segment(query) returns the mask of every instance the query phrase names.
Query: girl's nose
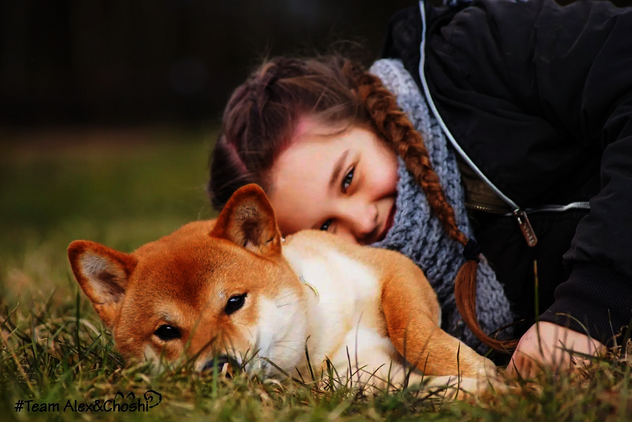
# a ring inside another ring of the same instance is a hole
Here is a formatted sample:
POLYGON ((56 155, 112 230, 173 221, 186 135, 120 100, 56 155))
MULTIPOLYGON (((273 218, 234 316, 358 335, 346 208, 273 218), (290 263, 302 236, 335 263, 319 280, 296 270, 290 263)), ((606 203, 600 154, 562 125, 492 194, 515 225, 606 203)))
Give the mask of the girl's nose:
POLYGON ((347 209, 347 214, 346 219, 349 224, 349 229, 351 233, 359 244, 364 244, 371 239, 366 239, 376 230, 377 224, 377 206, 374 204, 358 203, 350 204, 350 205, 347 209))

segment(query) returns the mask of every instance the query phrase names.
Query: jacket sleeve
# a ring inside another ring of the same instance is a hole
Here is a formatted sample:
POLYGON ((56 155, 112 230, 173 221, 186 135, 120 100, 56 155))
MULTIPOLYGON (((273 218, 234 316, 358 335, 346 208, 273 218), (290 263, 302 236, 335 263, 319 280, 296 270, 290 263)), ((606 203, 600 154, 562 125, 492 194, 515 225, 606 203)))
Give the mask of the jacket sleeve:
MULTIPOLYGON (((569 251, 564 256, 564 261, 573 268, 569 280, 559 285, 555 293, 555 302, 540 318, 566 325, 577 331, 590 333, 603 341, 608 340, 632 319, 632 8, 617 8, 607 1, 580 1, 563 8, 551 0, 529 0, 523 3, 504 0, 478 1, 458 13, 442 31, 449 39, 450 58, 458 65, 457 72, 469 89, 509 103, 523 114, 535 116, 560 133, 564 133, 588 150, 601 155, 599 192, 590 199, 591 210, 578 226, 569 251)), ((472 120, 471 133, 476 133, 476 122, 472 120)), ((556 148, 556 144, 549 144, 546 148, 556 148)))

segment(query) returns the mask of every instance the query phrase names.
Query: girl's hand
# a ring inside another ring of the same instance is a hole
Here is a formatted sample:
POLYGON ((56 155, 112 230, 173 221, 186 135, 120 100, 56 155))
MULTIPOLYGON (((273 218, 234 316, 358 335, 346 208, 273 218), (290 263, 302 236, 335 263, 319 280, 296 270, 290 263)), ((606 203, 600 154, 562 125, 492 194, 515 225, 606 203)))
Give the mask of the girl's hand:
POLYGON ((542 371, 543 367, 548 367, 554 371, 565 371, 572 370, 579 365, 588 363, 588 359, 576 354, 569 353, 571 350, 585 355, 599 355, 604 353, 606 349, 603 344, 585 335, 567 328, 562 327, 550 322, 541 321, 533 326, 522 336, 507 369, 509 375, 515 378, 529 379, 542 371))

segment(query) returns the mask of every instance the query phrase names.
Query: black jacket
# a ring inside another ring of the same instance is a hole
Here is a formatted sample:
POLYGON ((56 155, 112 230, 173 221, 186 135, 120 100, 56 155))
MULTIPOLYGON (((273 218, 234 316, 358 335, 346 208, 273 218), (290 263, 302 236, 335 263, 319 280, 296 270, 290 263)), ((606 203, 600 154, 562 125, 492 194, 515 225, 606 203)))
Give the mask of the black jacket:
POLYGON ((632 8, 620 9, 607 2, 584 0, 562 8, 551 0, 481 0, 460 8, 435 8, 428 3, 402 11, 391 20, 383 56, 401 59, 424 93, 424 80, 438 115, 464 154, 511 203, 511 207, 526 211, 539 242, 533 247, 528 246, 515 218, 473 212, 477 238, 521 318, 540 313, 540 319, 564 324, 607 341, 632 319, 632 8), (590 201, 590 211, 579 208, 564 212, 530 212, 548 205, 560 205, 590 201), (538 260, 539 310, 535 298, 533 259, 538 260), (420 76, 420 58, 425 59, 424 76, 420 76))

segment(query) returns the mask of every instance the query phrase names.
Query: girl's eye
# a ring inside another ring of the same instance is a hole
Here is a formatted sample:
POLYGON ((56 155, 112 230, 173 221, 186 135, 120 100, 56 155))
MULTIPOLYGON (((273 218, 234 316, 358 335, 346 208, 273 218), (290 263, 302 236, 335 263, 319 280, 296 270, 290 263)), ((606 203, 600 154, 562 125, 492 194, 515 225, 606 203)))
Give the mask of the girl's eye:
POLYGON ((346 191, 352 183, 354 174, 355 168, 352 168, 346 175, 342 182, 342 183, 343 192, 347 192, 346 191))
POLYGON ((331 224, 331 219, 328 219, 320 228, 321 231, 328 231, 329 227, 331 224))

